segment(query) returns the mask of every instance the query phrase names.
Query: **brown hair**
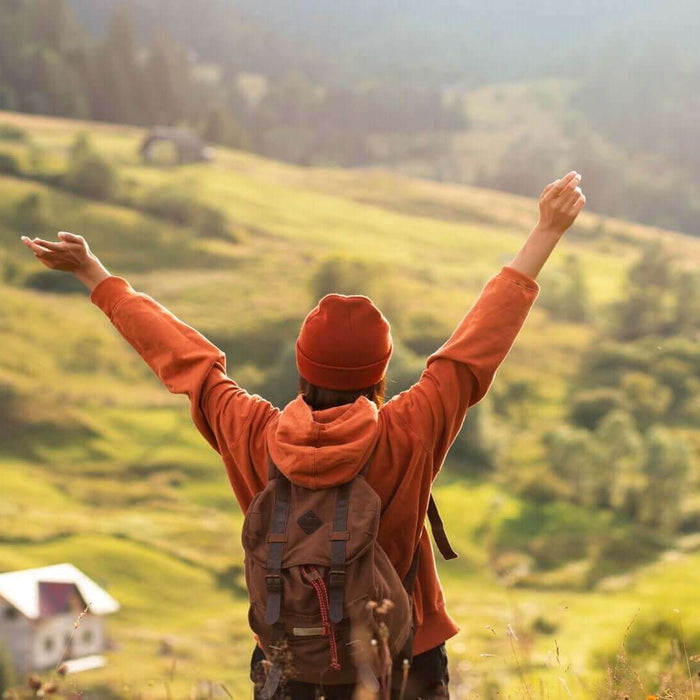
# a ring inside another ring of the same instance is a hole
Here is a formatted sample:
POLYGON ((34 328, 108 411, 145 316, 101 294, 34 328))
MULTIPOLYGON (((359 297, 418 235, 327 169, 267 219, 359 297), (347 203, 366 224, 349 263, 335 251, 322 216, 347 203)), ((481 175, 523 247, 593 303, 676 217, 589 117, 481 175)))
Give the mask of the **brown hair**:
POLYGON ((300 375, 299 380, 299 391, 308 405, 314 410, 321 410, 351 403, 357 400, 360 396, 364 396, 381 408, 384 402, 386 389, 386 376, 377 383, 364 389, 346 391, 326 389, 310 383, 300 375))

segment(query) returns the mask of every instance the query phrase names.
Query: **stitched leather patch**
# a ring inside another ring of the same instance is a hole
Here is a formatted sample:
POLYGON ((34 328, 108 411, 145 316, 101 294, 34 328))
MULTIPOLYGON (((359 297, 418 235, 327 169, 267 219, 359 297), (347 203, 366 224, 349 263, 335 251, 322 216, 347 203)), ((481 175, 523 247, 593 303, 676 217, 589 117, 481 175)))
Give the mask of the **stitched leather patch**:
POLYGON ((302 637, 315 636, 324 636, 324 627, 305 628, 293 627, 293 635, 302 637))
POLYGON ((319 517, 311 510, 304 512, 297 520, 297 523, 306 534, 309 535, 316 531, 323 524, 319 517))

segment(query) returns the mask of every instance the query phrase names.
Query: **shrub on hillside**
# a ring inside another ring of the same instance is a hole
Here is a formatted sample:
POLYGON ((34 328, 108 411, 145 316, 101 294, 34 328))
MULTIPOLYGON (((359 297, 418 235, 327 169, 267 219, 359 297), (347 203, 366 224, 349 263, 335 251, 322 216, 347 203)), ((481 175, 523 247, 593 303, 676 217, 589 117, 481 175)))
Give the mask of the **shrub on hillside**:
POLYGON ((210 206, 200 204, 196 206, 194 227, 196 235, 203 238, 214 238, 232 240, 237 242, 237 237, 230 231, 225 215, 220 210, 210 206))
POLYGON ((142 204, 142 209, 147 213, 158 218, 161 218, 182 226, 189 226, 194 218, 193 211, 194 204, 191 198, 170 187, 160 187, 149 192, 142 204))
POLYGON ((341 255, 332 255, 321 261, 312 276, 310 286, 313 297, 319 299, 328 294, 333 293, 350 295, 359 294, 370 296, 375 292, 378 280, 382 273, 382 269, 380 264, 369 260, 341 255))
POLYGON ((86 158, 72 164, 64 180, 65 186, 76 193, 91 198, 110 201, 115 194, 117 181, 115 172, 111 166, 97 154, 92 154, 86 158))
POLYGON ((0 140, 11 141, 24 141, 27 137, 26 132, 20 128, 10 124, 0 124, 0 140))
POLYGON ((203 238, 216 238, 237 241, 237 237, 230 229, 225 215, 221 210, 210 205, 199 202, 191 196, 169 186, 157 188, 151 191, 142 203, 142 209, 147 213, 158 218, 164 219, 179 225, 193 228, 196 235, 203 238))
POLYGON ((10 284, 14 283, 19 277, 21 268, 16 262, 8 257, 8 258, 3 259, 0 265, 0 279, 4 282, 10 284))
POLYGON ((14 208, 13 217, 16 224, 17 228, 28 235, 31 235, 47 227, 50 218, 47 209, 45 198, 39 192, 34 192, 27 195, 18 201, 14 208))
POLYGON ((87 135, 81 134, 76 137, 70 151, 70 162, 68 170, 63 179, 64 186, 80 195, 96 199, 111 200, 116 192, 117 178, 114 168, 96 152, 94 151, 87 135))
POLYGON ((19 401, 19 395, 17 390, 13 384, 5 381, 0 381, 0 436, 5 436, 11 434, 12 426, 16 423, 19 401))
POLYGON ((310 280, 310 289, 314 303, 329 293, 335 293, 349 295, 364 295, 370 297, 377 305, 392 325, 392 330, 400 332, 404 325, 403 305, 395 286, 389 278, 382 263, 372 260, 338 254, 333 254, 320 261, 310 280))
POLYGON ((45 292, 62 293, 60 294, 81 292, 85 293, 86 288, 71 274, 54 270, 40 270, 27 276, 24 281, 24 286, 30 289, 45 292))
POLYGON ((0 173, 15 176, 21 174, 21 168, 17 159, 12 154, 6 153, 0 153, 0 173))

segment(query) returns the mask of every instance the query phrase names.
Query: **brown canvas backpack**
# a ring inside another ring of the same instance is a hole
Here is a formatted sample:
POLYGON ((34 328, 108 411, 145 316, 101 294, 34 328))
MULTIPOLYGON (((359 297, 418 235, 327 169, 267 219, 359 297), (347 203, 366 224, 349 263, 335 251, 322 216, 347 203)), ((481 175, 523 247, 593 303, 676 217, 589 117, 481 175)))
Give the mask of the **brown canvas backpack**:
MULTIPOLYGON (((291 483, 270 460, 267 486, 254 498, 246 514, 242 530, 246 582, 250 599, 249 622, 267 659, 267 679, 262 697, 272 697, 281 682, 292 679, 320 685, 331 685, 361 682, 375 689, 390 676, 398 660, 410 664, 413 632, 412 593, 417 566, 417 550, 407 577, 403 582, 377 541, 381 508, 380 498, 364 478, 368 464, 352 481, 331 489, 313 490, 291 483)), ((454 558, 431 496, 429 514, 437 544, 446 558, 454 558)))

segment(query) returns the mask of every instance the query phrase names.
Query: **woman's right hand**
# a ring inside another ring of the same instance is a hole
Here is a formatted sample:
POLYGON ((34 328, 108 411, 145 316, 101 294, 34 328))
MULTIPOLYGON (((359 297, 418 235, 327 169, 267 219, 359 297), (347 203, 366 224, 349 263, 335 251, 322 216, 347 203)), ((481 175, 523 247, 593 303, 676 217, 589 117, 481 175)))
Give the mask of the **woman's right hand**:
POLYGON ((545 186, 539 200, 540 215, 537 227, 561 236, 574 222, 586 203, 586 198, 580 187, 581 175, 574 170, 562 178, 545 186))
POLYGON ((81 236, 62 231, 58 233, 59 241, 49 241, 44 239, 22 236, 21 240, 34 254, 37 259, 48 268, 72 273, 91 290, 110 274, 95 255, 91 252, 87 241, 81 236))

